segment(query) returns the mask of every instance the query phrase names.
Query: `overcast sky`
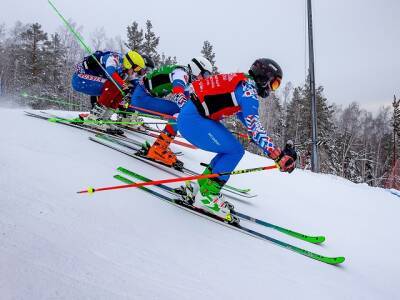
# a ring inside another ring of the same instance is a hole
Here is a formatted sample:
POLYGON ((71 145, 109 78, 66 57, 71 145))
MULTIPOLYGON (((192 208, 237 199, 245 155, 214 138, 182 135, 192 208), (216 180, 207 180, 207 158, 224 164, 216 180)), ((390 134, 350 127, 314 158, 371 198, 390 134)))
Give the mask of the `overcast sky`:
MULTIPOLYGON (((132 0, 52 0, 67 19, 71 18, 84 28, 83 37, 89 42, 91 32, 98 27, 104 27, 109 38, 117 35, 126 38, 126 26, 135 21, 144 27, 146 19, 150 19, 154 26, 154 31, 161 37, 159 49, 168 55, 177 56, 179 62, 184 63, 193 56, 199 55, 204 40, 209 40, 213 44, 219 70, 224 72, 247 71, 250 64, 258 57, 269 57, 275 59, 281 66, 284 72, 284 83, 290 81, 297 85, 304 83, 307 63, 305 60, 307 48, 305 37, 306 23, 306 0, 300 0, 205 0, 199 1, 161 0, 136 1, 132 0)), ((356 100, 364 108, 375 112, 380 105, 391 105, 394 93, 400 97, 400 0, 319 0, 313 2, 314 40, 317 84, 325 86, 325 95, 330 102, 345 105, 356 100)), ((50 33, 56 31, 62 22, 45 0, 27 0, 11 1, 3 0, 0 12, 0 23, 5 22, 9 28, 18 20, 24 23, 35 22, 42 24, 44 30, 50 33)))

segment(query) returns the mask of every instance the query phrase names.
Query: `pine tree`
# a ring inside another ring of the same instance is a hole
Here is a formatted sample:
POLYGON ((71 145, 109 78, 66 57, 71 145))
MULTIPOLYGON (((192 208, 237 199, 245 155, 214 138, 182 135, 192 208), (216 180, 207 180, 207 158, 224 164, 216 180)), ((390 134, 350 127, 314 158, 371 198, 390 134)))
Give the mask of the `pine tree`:
POLYGON ((33 87, 33 86, 38 85, 46 81, 46 76, 45 71, 46 67, 44 57, 46 55, 47 47, 49 44, 47 34, 41 28, 41 24, 35 23, 31 24, 27 30, 21 33, 21 47, 19 51, 20 56, 21 60, 21 70, 19 73, 20 78, 23 80, 25 85, 33 87))
MULTIPOLYGON (((1 62, 4 58, 5 60, 5 51, 6 51, 4 43, 5 33, 5 24, 0 24, 0 60, 1 62)), ((5 84, 3 78, 5 67, 2 62, 1 64, 0 62, 0 96, 6 92, 4 92, 5 88, 5 84)))
MULTIPOLYGON (((312 134, 311 111, 311 96, 309 84, 307 81, 304 86, 295 88, 293 94, 292 101, 288 104, 286 124, 286 138, 294 140, 301 154, 301 159, 303 159, 303 166, 308 168, 310 160, 312 142, 311 140, 312 134)), ((327 104, 327 100, 323 95, 323 87, 319 86, 316 90, 317 118, 318 134, 317 138, 320 143, 319 145, 321 172, 330 172, 333 167, 330 159, 333 149, 333 145, 331 135, 334 131, 333 115, 334 111, 333 106, 327 104)))
POLYGON ((281 139, 283 132, 282 107, 280 99, 276 93, 272 93, 267 99, 261 99, 259 102, 259 111, 260 121, 269 136, 273 139, 276 144, 280 144, 281 139))
POLYGON ((211 62, 213 68, 212 70, 213 74, 217 74, 218 73, 218 69, 215 65, 216 63, 215 58, 215 54, 213 51, 213 47, 210 42, 206 40, 205 42, 204 40, 202 51, 201 49, 201 54, 207 59, 211 62))
POLYGON ((160 61, 160 56, 157 51, 157 48, 159 43, 160 37, 157 37, 155 33, 152 30, 153 26, 150 20, 146 20, 146 30, 144 36, 144 40, 143 44, 142 53, 152 58, 157 68, 158 65, 159 67, 160 61))
MULTIPOLYGON (((301 123, 302 119, 302 115, 305 111, 302 100, 301 95, 301 87, 296 87, 293 93, 292 100, 288 103, 287 110, 287 117, 286 122, 287 126, 286 131, 286 139, 291 139, 297 144, 304 144, 304 139, 308 140, 307 133, 304 136, 300 136, 300 128, 305 125, 301 123)), ((309 127, 307 125, 304 127, 309 127)))
POLYGON ((177 60, 176 56, 172 57, 170 56, 166 56, 163 52, 161 55, 160 62, 160 66, 171 65, 177 64, 177 60))
POLYGON ((128 41, 124 45, 129 48, 128 49, 136 51, 140 53, 143 51, 144 47, 144 36, 143 29, 139 29, 139 25, 135 20, 131 25, 127 27, 127 37, 128 41))
POLYGON ((394 110, 393 115, 393 123, 394 131, 399 139, 400 139, 400 99, 398 100, 396 100, 396 96, 394 96, 394 99, 392 105, 394 110))
POLYGON ((0 44, 3 43, 5 37, 6 27, 4 23, 3 23, 1 24, 0 25, 0 44))
POLYGON ((66 62, 66 48, 62 45, 60 37, 58 33, 56 33, 51 35, 50 43, 47 50, 46 61, 46 71, 48 80, 47 83, 50 87, 49 89, 54 96, 65 95, 65 91, 69 88, 69 85, 66 86, 64 78, 64 70, 66 62))
POLYGON ((28 29, 28 26, 23 24, 18 21, 9 31, 9 35, 5 39, 1 53, 0 58, 0 70, 2 78, 2 93, 12 94, 19 90, 22 83, 19 74, 21 70, 22 58, 20 54, 21 46, 21 34, 28 29))

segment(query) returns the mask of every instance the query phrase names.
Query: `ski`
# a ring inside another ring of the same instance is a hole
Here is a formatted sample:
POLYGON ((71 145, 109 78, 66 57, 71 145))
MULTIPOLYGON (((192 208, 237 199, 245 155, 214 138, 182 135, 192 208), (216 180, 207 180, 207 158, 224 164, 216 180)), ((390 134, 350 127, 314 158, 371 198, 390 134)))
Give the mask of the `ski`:
POLYGON ((84 125, 84 124, 75 123, 64 121, 62 120, 68 120, 66 119, 47 112, 41 111, 38 113, 34 113, 26 111, 25 110, 25 115, 49 121, 55 118, 59 120, 55 123, 66 125, 67 126, 76 128, 84 130, 89 132, 96 133, 103 133, 112 136, 116 137, 119 136, 127 138, 127 137, 122 134, 118 135, 96 128, 84 125))
MULTIPOLYGON (((271 228, 280 232, 301 240, 315 244, 319 244, 325 241, 325 236, 312 236, 301 233, 282 227, 273 224, 266 221, 255 218, 240 212, 236 211, 232 213, 240 218, 266 227, 271 228)), ((147 182, 151 181, 150 179, 140 174, 134 172, 122 167, 118 167, 117 170, 125 175, 138 179, 142 181, 147 182)), ((180 196, 174 190, 174 189, 168 186, 159 183, 158 187, 166 191, 175 196, 180 196)), ((124 182, 129 184, 133 182, 124 182)))
MULTIPOLYGON (((125 135, 119 135, 110 133, 100 129, 88 126, 83 125, 85 124, 80 124, 68 122, 64 122, 60 121, 56 124, 61 124, 86 131, 96 134, 101 134, 110 137, 114 138, 116 140, 122 140, 128 143, 130 143, 141 147, 142 143, 133 139, 130 138, 125 135)), ((26 111, 25 110, 25 115, 45 120, 48 120, 53 118, 57 118, 61 120, 66 118, 63 118, 56 115, 47 112, 41 111, 39 112, 41 113, 34 113, 26 111)))
MULTIPOLYGON (((178 177, 182 175, 182 173, 189 175, 197 175, 199 174, 186 168, 179 170, 163 164, 136 154, 129 151, 116 146, 121 144, 113 138, 107 135, 98 135, 94 137, 89 137, 90 140, 107 147, 129 156, 146 163, 165 171, 170 174, 178 177)), ((231 198, 235 198, 235 196, 238 196, 246 198, 252 198, 257 196, 253 194, 239 192, 233 189, 229 186, 224 185, 223 189, 224 191, 223 193, 231 198), (225 193, 228 192, 228 194, 225 193)), ((240 199, 239 197, 235 199, 240 199)))
MULTIPOLYGON (((342 263, 346 260, 343 256, 335 257, 329 257, 318 254, 307 250, 282 241, 271 237, 264 234, 241 225, 228 223, 223 220, 200 209, 190 206, 186 205, 180 201, 171 197, 169 197, 154 190, 147 187, 142 186, 140 189, 156 197, 182 209, 199 216, 207 219, 214 222, 225 226, 243 233, 263 240, 268 241, 292 251, 302 255, 316 260, 322 262, 333 265, 337 265, 342 263)), ((120 175, 116 175, 115 178, 119 180, 123 181, 127 183, 134 183, 134 182, 120 175)))
MULTIPOLYGON (((127 141, 116 139, 112 142, 114 142, 119 145, 123 146, 136 152, 142 149, 141 145, 142 146, 141 144, 140 147, 137 145, 136 144, 132 145, 127 141)), ((95 137, 99 138, 103 138, 107 140, 108 140, 107 138, 102 136, 102 134, 96 134, 95 137)), ((177 156, 182 156, 183 154, 182 152, 178 151, 173 153, 177 156)))

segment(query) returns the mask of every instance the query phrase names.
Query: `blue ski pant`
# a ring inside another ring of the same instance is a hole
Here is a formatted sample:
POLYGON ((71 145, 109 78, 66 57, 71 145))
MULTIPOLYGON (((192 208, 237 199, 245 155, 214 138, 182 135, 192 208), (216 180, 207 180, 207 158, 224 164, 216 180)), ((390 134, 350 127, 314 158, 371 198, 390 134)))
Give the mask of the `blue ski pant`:
MULTIPOLYGON (((173 116, 175 114, 180 112, 180 109, 177 104, 171 101, 161 98, 155 97, 149 94, 141 84, 139 84, 134 91, 131 98, 131 105, 138 107, 139 112, 141 107, 142 108, 154 111, 173 116)), ((175 121, 175 124, 171 124, 171 125, 176 134, 178 129, 175 121)), ((144 111, 142 112, 151 114, 151 113, 144 111)))
MULTIPOLYGON (((194 145, 201 149, 212 152, 217 153, 210 163, 213 173, 230 172, 234 170, 243 156, 245 152, 243 147, 230 131, 221 123, 201 116, 193 103, 190 101, 185 104, 180 113, 178 119, 178 129, 182 136, 194 145)), ((228 181, 230 175, 224 175, 219 177, 220 180, 228 181)))

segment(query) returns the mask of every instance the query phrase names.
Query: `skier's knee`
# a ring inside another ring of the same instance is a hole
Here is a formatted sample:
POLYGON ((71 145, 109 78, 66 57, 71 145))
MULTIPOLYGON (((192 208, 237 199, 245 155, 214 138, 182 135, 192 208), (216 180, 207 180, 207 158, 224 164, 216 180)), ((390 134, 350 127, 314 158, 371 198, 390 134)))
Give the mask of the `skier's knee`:
POLYGON ((236 153, 235 153, 239 160, 242 160, 240 159, 244 156, 245 152, 244 148, 242 147, 239 148, 239 146, 236 153))

